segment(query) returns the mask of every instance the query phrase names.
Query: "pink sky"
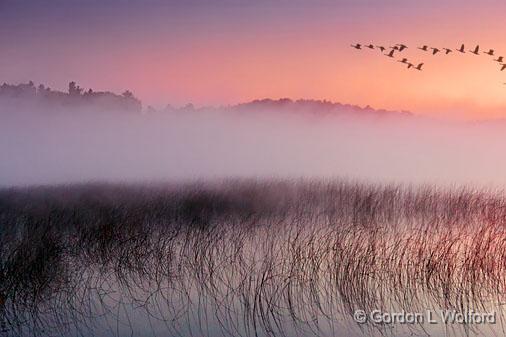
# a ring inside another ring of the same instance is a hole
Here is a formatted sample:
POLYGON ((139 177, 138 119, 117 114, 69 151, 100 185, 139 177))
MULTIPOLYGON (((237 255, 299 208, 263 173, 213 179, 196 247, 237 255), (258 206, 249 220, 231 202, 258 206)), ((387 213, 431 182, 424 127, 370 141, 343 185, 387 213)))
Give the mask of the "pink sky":
POLYGON ((493 48, 506 57, 503 14, 506 8, 503 1, 426 1, 421 4, 414 1, 339 1, 295 2, 262 0, 257 3, 222 1, 214 3, 199 1, 182 2, 136 1, 129 3, 109 0, 104 2, 75 0, 56 7, 28 1, 16 5, 8 1, 0 9, 0 28, 9 34, 2 34, 3 55, 0 61, 0 71, 3 81, 15 83, 30 80, 64 90, 69 80, 75 80, 82 86, 102 90, 122 91, 129 88, 146 103, 161 107, 167 104, 180 105, 191 102, 197 105, 231 104, 266 97, 314 98, 446 117, 463 118, 506 117, 506 72, 488 56, 463 55, 435 56, 416 50, 415 46, 423 44, 454 48, 465 42, 468 49, 479 43, 484 49, 493 48), (425 62, 424 71, 408 71, 400 64, 371 50, 357 51, 348 46, 355 42, 391 45, 402 41, 411 47, 402 54, 416 62, 425 62))

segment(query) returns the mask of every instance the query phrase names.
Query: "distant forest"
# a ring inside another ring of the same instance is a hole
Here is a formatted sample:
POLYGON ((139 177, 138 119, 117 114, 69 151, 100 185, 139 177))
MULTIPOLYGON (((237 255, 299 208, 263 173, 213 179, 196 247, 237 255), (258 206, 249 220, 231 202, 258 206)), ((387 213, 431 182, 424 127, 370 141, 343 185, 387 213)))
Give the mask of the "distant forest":
MULTIPOLYGON (((132 92, 127 90, 120 95, 107 91, 101 92, 90 89, 86 91, 74 82, 69 83, 67 92, 53 90, 41 84, 37 86, 32 81, 21 84, 4 84, 0 86, 0 103, 11 103, 16 106, 30 104, 52 108, 92 108, 99 111, 121 111, 141 113, 143 108, 140 100, 136 98, 132 92)), ((264 112, 313 113, 320 115, 340 113, 349 113, 363 115, 387 115, 392 114, 408 116, 412 114, 407 111, 392 111, 381 109, 375 109, 369 106, 362 107, 355 105, 337 103, 326 100, 301 99, 295 100, 287 98, 274 99, 266 98, 229 106, 195 108, 191 103, 178 108, 168 105, 163 109, 157 110, 149 105, 146 109, 146 113, 163 112, 184 112, 200 110, 222 110, 240 112, 264 112)))
POLYGON ((101 92, 90 89, 86 91, 74 82, 69 83, 67 92, 63 92, 54 90, 41 84, 37 86, 31 81, 31 82, 14 85, 5 83, 0 86, 0 101, 4 102, 8 101, 13 102, 33 103, 47 105, 51 107, 55 107, 60 106, 64 107, 68 106, 77 107, 91 107, 102 110, 112 110, 136 112, 142 112, 142 106, 141 101, 134 96, 133 93, 127 90, 120 95, 110 92, 101 92))

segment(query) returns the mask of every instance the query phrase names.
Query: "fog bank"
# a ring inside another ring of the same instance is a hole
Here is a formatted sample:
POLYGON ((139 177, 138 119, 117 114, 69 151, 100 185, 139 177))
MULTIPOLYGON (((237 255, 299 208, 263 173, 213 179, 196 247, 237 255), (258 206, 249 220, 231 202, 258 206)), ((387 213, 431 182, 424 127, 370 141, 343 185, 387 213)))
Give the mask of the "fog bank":
POLYGON ((43 111, 39 109, 20 109, 5 106, 0 109, 0 186, 73 183, 95 181, 122 182, 185 181, 201 179, 244 178, 333 178, 342 177, 375 182, 490 185, 502 187, 506 182, 506 159, 503 153, 506 143, 506 124, 499 123, 477 124, 435 121, 413 116, 367 113, 318 114, 299 111, 292 113, 271 109, 259 111, 234 111, 230 109, 176 110, 140 114, 116 112, 74 111, 70 108, 64 111, 43 111))

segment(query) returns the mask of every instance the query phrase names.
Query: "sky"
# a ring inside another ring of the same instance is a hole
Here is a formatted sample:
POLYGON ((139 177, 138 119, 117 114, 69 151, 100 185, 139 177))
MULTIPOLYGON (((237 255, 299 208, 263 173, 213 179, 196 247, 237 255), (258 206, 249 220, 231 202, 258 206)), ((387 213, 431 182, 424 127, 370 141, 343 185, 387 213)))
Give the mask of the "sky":
POLYGON ((484 49, 492 48, 506 57, 506 41, 503 36, 506 2, 493 0, 476 1, 348 0, 326 1, 279 0, 233 1, 90 0, 0 0, 0 81, 11 83, 27 82, 44 83, 55 89, 64 90, 70 80, 77 81, 82 87, 120 92, 129 88, 145 103, 159 108, 169 104, 177 106, 192 103, 197 106, 234 104, 260 98, 326 99, 333 101, 394 110, 408 110, 418 114, 461 119, 506 118, 506 72, 487 55, 457 54, 431 56, 415 48, 424 44, 439 47, 458 48, 464 42, 468 50, 478 44, 484 49), (349 45, 357 42, 389 46, 402 42, 410 47, 393 61, 376 50, 355 50, 349 45), (395 60, 405 56, 416 63, 425 62, 423 71, 408 70, 395 60))

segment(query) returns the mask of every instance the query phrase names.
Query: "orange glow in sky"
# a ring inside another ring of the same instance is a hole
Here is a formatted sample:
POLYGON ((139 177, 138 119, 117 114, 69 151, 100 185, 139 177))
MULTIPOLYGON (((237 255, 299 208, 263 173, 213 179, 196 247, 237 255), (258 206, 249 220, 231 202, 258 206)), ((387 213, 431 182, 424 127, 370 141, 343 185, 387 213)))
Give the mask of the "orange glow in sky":
POLYGON ((74 21, 67 19, 55 20, 51 11, 36 5, 32 11, 22 11, 5 7, 4 15, 14 20, 18 14, 19 25, 4 20, 0 25, 9 34, 0 38, 2 45, 7 46, 0 62, 0 70, 6 82, 34 81, 48 84, 55 89, 64 89, 70 79, 93 89, 118 91, 130 89, 147 104, 161 107, 166 104, 181 105, 190 102, 198 106, 232 104, 259 98, 312 98, 396 110, 407 110, 420 114, 463 119, 506 118, 506 69, 503 73, 490 55, 454 54, 433 56, 415 48, 424 44, 455 49, 463 42, 468 50, 479 44, 484 49, 494 48, 497 54, 506 56, 503 15, 506 5, 498 1, 427 1, 422 3, 411 1, 354 1, 278 2, 263 0, 256 5, 220 1, 214 6, 195 0, 192 5, 169 5, 154 1, 119 10, 113 6, 89 5, 86 11, 79 11, 78 2, 67 10, 82 16, 74 21), (416 63, 425 62, 423 71, 406 70, 405 66, 380 54, 377 50, 354 50, 349 45, 355 42, 380 44, 388 46, 401 42, 411 46, 396 58, 406 57, 416 63))

